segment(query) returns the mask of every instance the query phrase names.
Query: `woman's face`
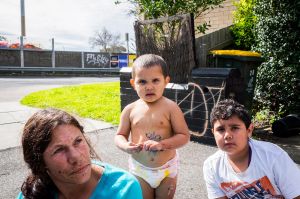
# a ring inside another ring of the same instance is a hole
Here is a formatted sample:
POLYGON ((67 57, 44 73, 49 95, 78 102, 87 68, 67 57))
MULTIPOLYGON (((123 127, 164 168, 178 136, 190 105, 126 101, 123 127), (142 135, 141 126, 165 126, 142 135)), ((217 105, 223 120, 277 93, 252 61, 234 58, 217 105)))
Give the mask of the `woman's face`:
POLYGON ((91 176, 91 168, 90 149, 87 143, 85 138, 80 130, 76 127, 72 125, 61 125, 54 129, 52 134, 51 141, 43 154, 44 161, 46 166, 47 172, 50 177, 56 185, 71 184, 82 184, 88 182, 91 176))

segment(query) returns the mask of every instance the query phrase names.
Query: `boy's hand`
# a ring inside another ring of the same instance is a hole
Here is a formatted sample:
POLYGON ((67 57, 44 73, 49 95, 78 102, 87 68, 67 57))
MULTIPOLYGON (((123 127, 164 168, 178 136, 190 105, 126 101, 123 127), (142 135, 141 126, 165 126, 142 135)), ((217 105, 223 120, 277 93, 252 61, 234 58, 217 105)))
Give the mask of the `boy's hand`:
POLYGON ((140 152, 143 148, 143 145, 139 144, 131 143, 133 142, 128 142, 125 149, 127 153, 131 154, 140 152))
POLYGON ((163 149, 162 143, 161 145, 159 142, 152 140, 148 140, 144 142, 143 145, 143 149, 147 151, 162 151, 163 149))

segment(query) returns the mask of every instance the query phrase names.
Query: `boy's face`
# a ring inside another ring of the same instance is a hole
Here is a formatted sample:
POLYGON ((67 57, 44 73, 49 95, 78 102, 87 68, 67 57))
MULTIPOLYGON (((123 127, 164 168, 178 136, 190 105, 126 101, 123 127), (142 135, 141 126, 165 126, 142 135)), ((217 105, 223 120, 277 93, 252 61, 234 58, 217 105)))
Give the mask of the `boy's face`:
POLYGON ((233 156, 238 155, 244 150, 248 147, 248 138, 251 137, 253 129, 253 124, 250 124, 249 128, 247 129, 243 121, 240 119, 235 115, 234 115, 227 120, 218 120, 214 122, 213 127, 213 133, 218 147, 222 150, 226 152, 229 156, 233 156))
POLYGON ((148 68, 140 67, 139 67, 135 69, 135 77, 133 77, 130 81, 131 84, 136 91, 139 97, 146 102, 150 102, 148 103, 154 102, 161 98, 163 94, 165 86, 168 84, 170 79, 167 75, 166 79, 163 75, 161 67, 157 65, 148 68))

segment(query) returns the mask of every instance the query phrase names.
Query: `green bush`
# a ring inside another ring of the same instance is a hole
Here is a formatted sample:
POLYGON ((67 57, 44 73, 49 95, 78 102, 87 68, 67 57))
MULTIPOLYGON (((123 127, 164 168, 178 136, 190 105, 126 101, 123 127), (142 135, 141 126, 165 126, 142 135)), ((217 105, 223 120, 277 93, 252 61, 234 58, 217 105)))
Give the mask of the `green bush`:
POLYGON ((259 109, 267 109, 274 112, 281 117, 291 113, 300 112, 300 111, 295 109, 300 107, 299 88, 300 70, 300 1, 296 0, 283 0, 279 1, 261 0, 256 2, 254 8, 254 12, 257 17, 257 23, 255 23, 254 31, 257 44, 254 50, 260 52, 266 61, 259 67, 255 95, 259 109))
POLYGON ((267 109, 263 110, 262 110, 258 112, 257 111, 253 119, 254 124, 256 128, 262 128, 266 127, 271 126, 274 121, 278 119, 279 119, 275 114, 267 109))
POLYGON ((252 46, 255 45, 256 41, 254 37, 254 26, 256 22, 256 18, 253 12, 253 8, 255 3, 255 0, 240 0, 239 2, 235 2, 233 3, 236 7, 236 11, 233 12, 233 25, 230 29, 233 37, 235 46, 239 49, 250 50, 251 50, 252 46))

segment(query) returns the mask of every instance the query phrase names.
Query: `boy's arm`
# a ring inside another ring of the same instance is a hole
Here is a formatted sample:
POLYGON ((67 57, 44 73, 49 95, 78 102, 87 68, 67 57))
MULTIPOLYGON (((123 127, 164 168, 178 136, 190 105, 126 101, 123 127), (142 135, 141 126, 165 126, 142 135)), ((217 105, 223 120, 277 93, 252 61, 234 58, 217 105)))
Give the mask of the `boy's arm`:
POLYGON ((298 166, 290 157, 287 152, 286 152, 281 149, 281 153, 280 154, 276 156, 276 161, 274 161, 273 166, 274 168, 272 169, 275 177, 275 181, 282 194, 285 198, 293 198, 300 199, 300 170, 298 166))
POLYGON ((129 142, 128 140, 130 133, 130 126, 131 128, 130 119, 130 106, 126 106, 122 112, 121 115, 120 119, 120 123, 118 127, 117 133, 115 136, 114 141, 117 147, 126 152, 132 154, 130 153, 138 152, 141 150, 139 145, 129 142))
POLYGON ((216 177, 214 176, 216 172, 212 165, 215 165, 215 162, 211 162, 211 159, 210 161, 209 158, 205 160, 203 164, 203 174, 206 186, 207 192, 207 198, 212 199, 227 199, 226 195, 223 192, 218 185, 217 180, 216 182, 216 177))
POLYGON ((181 110, 178 105, 174 102, 172 102, 169 107, 171 111, 170 112, 170 118, 172 130, 174 134, 173 136, 167 139, 160 141, 160 143, 162 146, 162 150, 167 150, 176 149, 183 146, 184 145, 189 142, 190 138, 189 130, 185 121, 184 116, 181 110))

